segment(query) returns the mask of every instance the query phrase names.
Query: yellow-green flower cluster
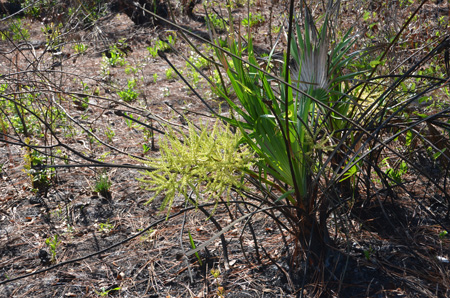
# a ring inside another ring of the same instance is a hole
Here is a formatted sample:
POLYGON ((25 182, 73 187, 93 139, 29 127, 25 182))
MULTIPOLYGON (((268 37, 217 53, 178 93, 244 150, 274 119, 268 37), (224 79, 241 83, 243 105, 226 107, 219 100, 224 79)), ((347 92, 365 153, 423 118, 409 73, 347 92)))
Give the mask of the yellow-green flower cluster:
POLYGON ((177 194, 182 194, 188 201, 191 190, 197 202, 208 200, 212 198, 217 202, 221 195, 229 195, 231 187, 240 188, 243 183, 244 170, 251 167, 255 159, 253 154, 248 147, 240 145, 240 134, 231 132, 228 126, 224 126, 220 121, 216 121, 212 128, 207 125, 201 126, 199 132, 191 122, 188 132, 178 137, 173 130, 169 129, 167 135, 160 141, 160 157, 144 163, 155 170, 142 172, 145 177, 137 179, 148 185, 147 189, 156 193, 147 203, 151 203, 159 194, 164 193, 165 197, 161 206, 161 210, 167 209, 168 214, 177 194))

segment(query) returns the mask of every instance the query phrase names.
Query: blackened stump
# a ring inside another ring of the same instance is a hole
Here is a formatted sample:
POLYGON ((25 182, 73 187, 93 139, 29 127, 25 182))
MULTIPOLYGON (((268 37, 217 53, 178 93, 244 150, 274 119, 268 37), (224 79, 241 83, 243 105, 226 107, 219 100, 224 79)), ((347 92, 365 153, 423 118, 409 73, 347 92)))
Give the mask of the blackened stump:
POLYGON ((111 10, 114 12, 120 12, 124 13, 132 20, 134 24, 139 25, 153 25, 162 24, 162 22, 151 14, 145 11, 146 10, 152 12, 161 17, 166 18, 168 17, 168 10, 167 6, 164 1, 156 0, 117 0, 112 3, 111 10), (139 7, 134 4, 135 2, 139 3, 140 7, 139 7), (142 7, 145 9, 140 8, 142 7))

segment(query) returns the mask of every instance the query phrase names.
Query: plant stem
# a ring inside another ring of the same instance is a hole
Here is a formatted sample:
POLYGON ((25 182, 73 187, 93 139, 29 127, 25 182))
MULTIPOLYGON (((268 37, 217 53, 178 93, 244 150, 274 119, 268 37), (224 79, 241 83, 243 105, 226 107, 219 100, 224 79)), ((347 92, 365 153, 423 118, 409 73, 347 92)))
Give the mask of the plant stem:
MULTIPOLYGON (((298 197, 300 196, 299 188, 296 179, 295 173, 292 162, 291 156, 293 155, 292 152, 289 130, 289 99, 288 101, 289 95, 289 85, 285 85, 285 120, 286 130, 284 139, 288 156, 289 165, 292 176, 294 189, 296 194, 297 200, 297 205, 302 209, 302 198, 298 197)), ((285 82, 289 82, 289 69, 290 53, 292 34, 293 13, 294 9, 294 0, 290 0, 289 17, 288 37, 287 42, 287 49, 285 65, 285 82)), ((280 128, 283 132, 281 125, 280 128)))

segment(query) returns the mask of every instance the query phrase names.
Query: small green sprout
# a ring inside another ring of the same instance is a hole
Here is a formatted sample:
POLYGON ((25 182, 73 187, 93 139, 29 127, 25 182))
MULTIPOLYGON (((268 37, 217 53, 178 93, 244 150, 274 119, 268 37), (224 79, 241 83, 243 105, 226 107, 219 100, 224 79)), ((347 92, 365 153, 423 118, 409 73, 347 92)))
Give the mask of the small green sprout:
POLYGON ((111 291, 118 291, 122 288, 121 287, 117 287, 109 289, 108 289, 104 287, 100 288, 100 291, 98 291, 94 290, 97 295, 101 297, 105 297, 108 296, 111 291))
POLYGON ((78 43, 74 45, 73 48, 75 52, 75 53, 80 54, 82 54, 86 52, 88 47, 88 46, 82 43, 78 43))
POLYGON ((175 75, 172 68, 168 68, 165 73, 166 74, 166 78, 167 80, 171 80, 175 78, 175 75))
POLYGON ((264 16, 260 13, 252 14, 250 11, 249 16, 249 18, 244 18, 241 23, 242 23, 243 26, 247 26, 252 27, 259 24, 264 22, 265 20, 264 16))
POLYGON ((106 198, 110 198, 111 197, 110 188, 112 184, 109 179, 109 177, 105 174, 101 174, 97 179, 95 183, 94 190, 96 192, 106 198))
POLYGON ((126 102, 131 102, 138 98, 139 93, 135 90, 136 86, 136 80, 134 79, 132 79, 127 81, 128 88, 122 91, 119 91, 118 94, 121 99, 126 102))
MULTIPOLYGON (((192 236, 189 230, 188 233, 190 244, 192 249, 196 249, 196 246, 192 236)), ((198 253, 199 252, 195 252, 195 255, 198 261, 200 266, 203 266, 202 261, 198 253)))
POLYGON ((106 129, 105 134, 107 138, 110 143, 112 142, 115 135, 115 134, 114 130, 109 127, 107 127, 107 131, 106 129))
POLYGON ((48 246, 52 257, 51 258, 51 262, 55 262, 56 260, 56 252, 57 248, 61 242, 62 241, 58 241, 58 236, 56 233, 53 238, 51 237, 45 240, 45 244, 48 246))
POLYGON ((109 223, 109 218, 106 223, 99 223, 99 232, 103 232, 108 233, 112 230, 113 230, 114 226, 113 224, 109 223))
POLYGON ((107 54, 103 54, 103 63, 110 66, 114 67, 119 66, 124 66, 126 63, 125 58, 124 60, 125 53, 118 48, 117 45, 113 45, 115 46, 111 46, 109 51, 108 52, 108 56, 107 54))
POLYGON ((158 56, 158 48, 156 45, 152 47, 147 47, 147 49, 152 57, 155 58, 159 57, 158 56))

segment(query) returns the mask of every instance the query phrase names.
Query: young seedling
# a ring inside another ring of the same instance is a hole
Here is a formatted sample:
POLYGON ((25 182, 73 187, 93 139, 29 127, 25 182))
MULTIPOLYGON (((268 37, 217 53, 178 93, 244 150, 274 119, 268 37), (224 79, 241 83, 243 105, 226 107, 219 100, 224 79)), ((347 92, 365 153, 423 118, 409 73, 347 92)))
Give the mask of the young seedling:
POLYGON ((369 249, 363 251, 364 255, 368 262, 369 261, 370 261, 371 256, 374 252, 373 248, 371 247, 369 247, 369 249))
POLYGON ((136 84, 136 80, 134 79, 132 79, 127 81, 128 88, 122 91, 119 91, 118 94, 122 100, 126 102, 131 102, 138 98, 139 93, 136 90, 135 92, 136 84))
POLYGON ((103 62, 108 65, 113 67, 120 66, 124 66, 126 63, 125 58, 124 60, 125 53, 118 48, 117 45, 115 45, 110 47, 110 50, 103 54, 103 62))
POLYGON ((108 200, 111 199, 111 195, 110 188, 112 184, 109 179, 109 177, 105 174, 101 174, 97 179, 95 183, 94 191, 98 193, 108 200))
POLYGON ((218 279, 220 275, 220 271, 217 269, 211 269, 211 273, 216 282, 217 286, 217 296, 220 297, 224 297, 224 287, 220 285, 219 281, 218 279))
POLYGON ((107 131, 106 129, 105 134, 108 140, 108 142, 112 143, 113 139, 115 135, 115 134, 114 130, 109 127, 107 127, 107 131))
MULTIPOLYGON (((41 167, 46 165, 46 161, 44 157, 37 151, 27 147, 24 156, 25 164, 24 166, 26 174, 29 176, 33 190, 34 191, 41 194, 46 194, 46 193, 51 185, 51 181, 54 174, 51 170, 47 169, 42 169, 41 167)), ((30 144, 28 137, 25 143, 30 144)))
MULTIPOLYGON (((192 249, 196 249, 196 246, 192 236, 191 235, 190 231, 188 231, 189 238, 190 244, 192 249)), ((200 257, 197 251, 196 253, 195 251, 195 255, 198 261, 200 266, 202 266, 203 265, 200 257)))
POLYGON ((78 43, 74 45, 73 48, 75 52, 75 53, 80 54, 82 54, 86 52, 88 47, 88 46, 82 43, 78 43))
POLYGON ((171 80, 175 78, 175 75, 172 69, 170 68, 169 67, 166 71, 166 78, 167 80, 171 80))
POLYGON ((242 23, 242 25, 246 27, 248 26, 252 27, 259 24, 264 22, 265 20, 264 16, 260 13, 256 13, 256 14, 249 13, 249 18, 244 18, 241 23, 242 23))
POLYGON ((99 291, 94 290, 97 295, 101 297, 105 297, 108 296, 111 291, 118 291, 122 288, 120 287, 116 287, 108 289, 108 288, 103 287, 99 289, 101 290, 99 291))
POLYGON ((147 47, 147 49, 152 57, 155 58, 159 57, 158 56, 158 48, 156 45, 152 47, 147 47))
POLYGON ((228 20, 227 18, 222 18, 218 16, 215 14, 209 14, 209 20, 208 20, 216 30, 224 30, 228 29, 228 28, 227 24, 228 20))
POLYGON ((113 231, 114 225, 110 223, 109 224, 109 219, 105 222, 107 223, 99 223, 99 232, 102 232, 107 233, 111 232, 112 229, 113 231))
POLYGON ((143 154, 146 154, 151 148, 152 147, 147 144, 143 143, 142 146, 143 150, 143 154))
POLYGON ((45 243, 49 248, 51 256, 51 261, 52 263, 56 261, 56 252, 57 248, 61 242, 62 241, 58 241, 58 236, 56 233, 53 238, 51 237, 50 237, 47 239, 46 239, 45 243))

